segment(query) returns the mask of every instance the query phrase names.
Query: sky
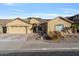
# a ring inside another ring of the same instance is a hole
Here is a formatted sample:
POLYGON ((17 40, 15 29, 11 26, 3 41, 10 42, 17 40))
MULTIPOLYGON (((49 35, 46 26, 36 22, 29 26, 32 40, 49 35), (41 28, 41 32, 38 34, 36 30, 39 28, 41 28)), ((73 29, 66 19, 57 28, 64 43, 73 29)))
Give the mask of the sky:
POLYGON ((6 19, 10 18, 14 18, 18 17, 23 18, 34 17, 38 17, 48 19, 49 18, 50 19, 54 18, 58 16, 64 16, 62 17, 72 16, 76 14, 79 14, 79 3, 0 3, 0 17, 1 19, 5 19, 6 17, 6 19))

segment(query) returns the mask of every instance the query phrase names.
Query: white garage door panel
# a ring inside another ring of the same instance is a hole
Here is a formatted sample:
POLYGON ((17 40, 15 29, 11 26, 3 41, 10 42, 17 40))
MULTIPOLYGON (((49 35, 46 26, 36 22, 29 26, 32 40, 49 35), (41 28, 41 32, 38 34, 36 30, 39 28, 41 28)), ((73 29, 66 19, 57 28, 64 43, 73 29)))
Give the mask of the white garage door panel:
POLYGON ((16 34, 26 34, 26 27, 9 27, 8 30, 9 33, 16 34))

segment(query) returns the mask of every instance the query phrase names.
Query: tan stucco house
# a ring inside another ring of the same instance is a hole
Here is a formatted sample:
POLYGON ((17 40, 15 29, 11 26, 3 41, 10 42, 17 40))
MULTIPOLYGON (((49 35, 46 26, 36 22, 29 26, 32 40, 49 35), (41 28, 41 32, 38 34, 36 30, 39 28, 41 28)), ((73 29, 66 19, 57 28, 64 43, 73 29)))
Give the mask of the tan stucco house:
POLYGON ((22 34, 33 33, 38 32, 39 34, 39 32, 48 34, 49 36, 49 32, 52 31, 60 31, 61 32, 63 28, 67 27, 71 27, 71 26, 73 22, 66 18, 62 17, 58 16, 60 17, 57 17, 53 19, 44 19, 31 17, 26 19, 22 19, 18 18, 12 19, 6 20, 8 19, 2 20, 0 20, 0 33, 14 34, 22 34))
POLYGON ((15 34, 23 34, 32 33, 31 27, 32 29, 32 24, 29 23, 24 20, 23 20, 19 18, 14 18, 16 19, 12 19, 6 20, 8 19, 2 20, 0 20, 0 33, 15 34))
POLYGON ((0 19, 0 33, 14 34, 22 34, 33 33, 34 31, 37 32, 39 27, 40 22, 39 19, 33 17, 29 19, 30 18, 26 19, 22 19, 18 17, 14 19, 0 19), (37 28, 32 29, 35 25, 36 27, 37 28))
POLYGON ((23 34, 32 33, 31 27, 33 26, 29 23, 25 21, 20 19, 21 18, 17 18, 13 20, 6 24, 7 29, 7 33, 10 34, 17 34, 15 33, 19 34, 23 34))
MULTIPOLYGON (((63 29, 67 27, 67 28, 71 27, 71 26, 73 22, 67 19, 68 18, 60 17, 61 16, 57 17, 42 24, 44 24, 44 29, 45 27, 44 31, 49 35, 50 32, 57 31, 62 32, 63 29)), ((72 31, 70 30, 69 30, 70 32, 72 31)))

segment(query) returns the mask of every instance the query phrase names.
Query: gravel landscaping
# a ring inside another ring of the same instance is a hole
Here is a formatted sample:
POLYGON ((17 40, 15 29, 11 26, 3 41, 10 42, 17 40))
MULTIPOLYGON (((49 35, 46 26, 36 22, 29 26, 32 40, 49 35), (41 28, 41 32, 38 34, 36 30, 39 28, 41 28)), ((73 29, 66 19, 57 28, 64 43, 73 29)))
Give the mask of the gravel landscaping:
POLYGON ((79 51, 79 34, 71 35, 69 35, 63 38, 58 41, 48 40, 44 40, 40 37, 41 36, 37 34, 33 34, 21 35, 23 34, 19 35, 15 35, 11 34, 13 35, 9 34, 1 34, 0 37, 0 53, 4 53, 2 52, 6 53, 13 52, 18 52, 16 51, 22 52, 20 51, 24 52, 30 50, 28 51, 33 50, 42 50, 40 49, 44 50, 48 50, 46 49, 51 50, 57 50, 57 49, 61 50, 67 48, 68 49, 72 49, 70 50, 75 49, 77 49, 77 47, 79 51))
POLYGON ((67 35, 66 36, 62 38, 57 41, 53 40, 49 40, 43 39, 43 37, 38 34, 32 34, 34 33, 30 34, 18 34, 20 35, 16 34, 0 34, 0 41, 17 41, 15 40, 20 41, 26 41, 33 40, 31 41, 35 40, 33 41, 38 40, 40 40, 44 42, 53 43, 75 43, 79 42, 79 34, 67 35))

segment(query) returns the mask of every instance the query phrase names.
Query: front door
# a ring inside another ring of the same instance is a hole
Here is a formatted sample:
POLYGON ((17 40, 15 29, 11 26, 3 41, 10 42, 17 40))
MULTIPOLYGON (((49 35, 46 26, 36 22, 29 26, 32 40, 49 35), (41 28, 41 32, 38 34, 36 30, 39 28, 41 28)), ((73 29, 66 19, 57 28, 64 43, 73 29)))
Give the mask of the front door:
POLYGON ((7 28, 5 27, 3 27, 3 33, 6 33, 7 32, 7 28))

